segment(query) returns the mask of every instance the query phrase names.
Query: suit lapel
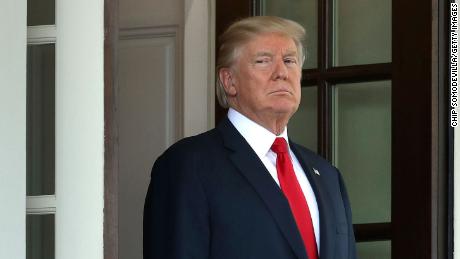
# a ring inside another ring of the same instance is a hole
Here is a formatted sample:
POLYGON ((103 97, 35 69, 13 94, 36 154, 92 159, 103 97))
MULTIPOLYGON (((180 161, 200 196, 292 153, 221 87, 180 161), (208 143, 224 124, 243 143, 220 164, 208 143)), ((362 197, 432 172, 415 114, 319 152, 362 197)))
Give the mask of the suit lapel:
POLYGON ((332 201, 327 191, 321 176, 313 172, 314 165, 310 165, 309 162, 313 159, 309 159, 305 152, 301 152, 295 143, 290 142, 290 146, 306 174, 314 192, 318 206, 320 218, 320 259, 334 259, 336 231, 334 216, 334 210, 332 206, 332 201))
POLYGON ((247 179, 264 202, 284 236, 299 259, 307 259, 306 254, 302 240, 293 217, 290 211, 289 205, 284 195, 265 167, 256 154, 227 118, 217 127, 221 133, 224 143, 227 148, 232 150, 229 157, 238 169, 241 174, 247 179))

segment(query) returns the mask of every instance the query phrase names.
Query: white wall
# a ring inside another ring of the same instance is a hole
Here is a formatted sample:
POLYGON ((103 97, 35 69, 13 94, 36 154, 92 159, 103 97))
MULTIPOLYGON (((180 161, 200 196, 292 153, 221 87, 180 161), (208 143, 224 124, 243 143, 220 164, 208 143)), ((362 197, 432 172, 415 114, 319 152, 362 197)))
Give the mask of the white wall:
POLYGON ((26 0, 4 0, 0 9, 0 32, 3 36, 0 39, 0 137, 0 202, 1 206, 0 225, 0 258, 10 258, 21 259, 25 258, 25 220, 26 198, 26 169, 25 165, 26 157, 26 56, 26 0))
POLYGON ((103 51, 104 29, 104 9, 103 0, 80 0, 78 1, 59 1, 56 7, 57 42, 56 47, 56 205, 56 258, 77 259, 103 259, 103 201, 104 153, 104 82, 103 51))

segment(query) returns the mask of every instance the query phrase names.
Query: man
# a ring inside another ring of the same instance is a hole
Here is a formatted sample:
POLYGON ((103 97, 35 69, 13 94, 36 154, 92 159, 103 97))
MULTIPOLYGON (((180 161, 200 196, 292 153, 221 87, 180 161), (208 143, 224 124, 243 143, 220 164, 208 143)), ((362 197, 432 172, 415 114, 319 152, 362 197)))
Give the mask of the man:
POLYGON ((220 104, 230 108, 227 117, 214 129, 199 135, 181 140, 159 157, 153 166, 151 183, 146 197, 144 213, 144 259, 247 259, 286 259, 291 258, 308 259, 341 259, 356 258, 355 245, 349 201, 339 172, 321 157, 289 140, 287 133, 287 123, 300 104, 300 88, 301 70, 304 59, 302 43, 305 33, 303 28, 295 22, 276 17, 252 17, 237 22, 230 26, 222 36, 217 67, 218 81, 217 92, 220 104))

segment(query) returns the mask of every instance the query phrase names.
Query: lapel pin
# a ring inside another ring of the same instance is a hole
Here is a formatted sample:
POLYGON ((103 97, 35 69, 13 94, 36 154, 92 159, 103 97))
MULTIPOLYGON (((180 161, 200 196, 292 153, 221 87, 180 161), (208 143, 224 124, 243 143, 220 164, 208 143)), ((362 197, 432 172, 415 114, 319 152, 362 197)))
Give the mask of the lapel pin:
POLYGON ((320 174, 318 170, 314 168, 313 169, 314 173, 319 176, 320 176, 320 174))

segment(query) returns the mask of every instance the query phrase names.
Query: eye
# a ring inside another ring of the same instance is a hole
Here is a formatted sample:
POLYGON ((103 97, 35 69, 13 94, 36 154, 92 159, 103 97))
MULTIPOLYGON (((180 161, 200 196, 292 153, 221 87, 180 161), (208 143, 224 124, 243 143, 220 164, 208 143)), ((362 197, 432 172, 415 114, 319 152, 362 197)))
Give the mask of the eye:
POLYGON ((285 58, 284 61, 285 64, 289 65, 293 65, 297 64, 297 60, 294 58, 285 58))
POLYGON ((268 58, 258 58, 260 59, 256 59, 255 62, 257 64, 266 64, 270 62, 270 59, 268 58))

